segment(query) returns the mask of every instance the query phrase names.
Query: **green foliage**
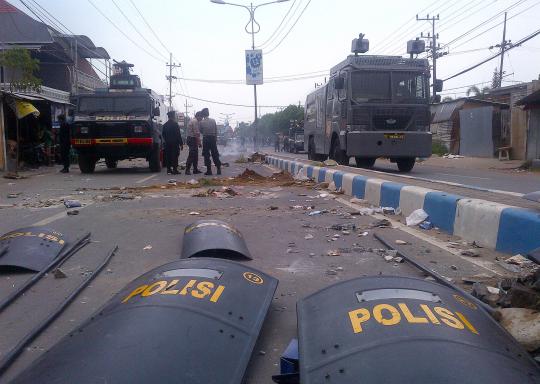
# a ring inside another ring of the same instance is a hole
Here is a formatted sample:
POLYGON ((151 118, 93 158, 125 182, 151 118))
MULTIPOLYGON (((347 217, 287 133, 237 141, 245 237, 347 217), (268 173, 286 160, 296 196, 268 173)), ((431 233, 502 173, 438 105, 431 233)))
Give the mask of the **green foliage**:
POLYGON ((439 141, 435 140, 433 140, 432 145, 432 152, 434 155, 438 155, 441 156, 448 153, 448 149, 444 144, 439 141))
MULTIPOLYGON (((288 133, 291 119, 292 120, 302 121, 304 117, 304 109, 302 106, 290 105, 281 111, 263 115, 258 121, 258 137, 271 137, 278 133, 288 133)), ((243 122, 238 125, 237 132, 237 136, 254 137, 253 127, 246 123, 243 122)))
POLYGON ((445 102, 453 101, 453 98, 449 96, 447 96, 443 98, 442 101, 445 102))
POLYGON ((42 83, 40 79, 34 76, 34 73, 39 70, 39 60, 32 58, 29 50, 21 48, 14 48, 0 52, 0 66, 4 66, 4 67, 17 72, 20 76, 19 80, 13 81, 11 83, 12 88, 23 91, 28 90, 39 91, 42 83))

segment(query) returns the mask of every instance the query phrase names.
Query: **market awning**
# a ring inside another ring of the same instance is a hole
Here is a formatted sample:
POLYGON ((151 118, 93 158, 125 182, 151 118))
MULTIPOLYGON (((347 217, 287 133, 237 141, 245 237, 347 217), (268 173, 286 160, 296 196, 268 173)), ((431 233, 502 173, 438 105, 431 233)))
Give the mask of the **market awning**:
POLYGON ((37 108, 34 107, 34 105, 27 101, 19 100, 13 100, 9 105, 14 111, 18 119, 21 119, 31 114, 32 114, 37 117, 41 114, 40 113, 37 108))

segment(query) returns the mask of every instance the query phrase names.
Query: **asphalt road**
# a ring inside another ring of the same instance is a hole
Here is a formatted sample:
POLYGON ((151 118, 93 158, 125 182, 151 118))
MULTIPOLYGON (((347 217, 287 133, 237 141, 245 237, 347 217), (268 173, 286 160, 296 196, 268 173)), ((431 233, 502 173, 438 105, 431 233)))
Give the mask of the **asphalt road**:
MULTIPOLYGON (((532 172, 517 173, 514 171, 504 170, 476 169, 465 164, 460 165, 458 160, 448 160, 453 162, 451 167, 434 166, 423 163, 417 163, 411 172, 405 174, 405 175, 429 180, 456 183, 474 187, 520 193, 528 193, 540 190, 540 174, 532 172)), ((387 173, 391 175, 402 175, 397 169, 397 165, 383 159, 378 159, 371 170, 387 173)), ((293 154, 281 152, 276 155, 305 159, 307 161, 307 154, 293 154)), ((354 160, 350 161, 351 166, 355 166, 354 160)))
MULTIPOLYGON (((331 197, 319 197, 320 192, 301 185, 271 183, 231 182, 239 195, 232 197, 192 197, 194 192, 205 191, 208 187, 189 189, 167 185, 170 177, 164 173, 152 174, 139 162, 122 162, 117 170, 100 169, 92 175, 80 175, 75 166, 69 175, 45 173, 17 181, 0 179, 0 234, 25 226, 40 224, 54 229, 73 239, 85 232, 91 231, 93 242, 69 260, 62 268, 68 278, 56 279, 51 274, 0 315, 0 359, 27 332, 49 313, 82 279, 96 267, 114 245, 119 245, 119 251, 110 264, 58 319, 30 346, 0 380, 7 382, 92 314, 130 281, 153 268, 179 258, 184 227, 197 219, 208 218, 224 220, 234 225, 243 233, 253 257, 248 264, 279 279, 279 285, 250 362, 246 376, 246 383, 271 383, 271 375, 279 373, 279 358, 291 339, 296 337, 296 300, 331 284, 358 276, 379 275, 394 275, 424 277, 418 270, 404 263, 386 262, 376 250, 384 247, 371 235, 377 230, 393 241, 397 239, 408 241, 405 250, 434 270, 459 282, 462 276, 484 274, 495 276, 488 270, 433 245, 433 241, 444 243, 454 239, 433 231, 421 234, 434 240, 430 242, 397 229, 369 229, 376 218, 369 216, 348 216, 355 210, 331 197), (84 205, 77 216, 67 216, 61 199, 79 199, 84 205), (360 230, 349 234, 329 229, 333 224, 354 223, 360 230), (290 208, 295 205, 314 205, 316 209, 329 211, 319 216, 308 216, 306 210, 290 208), (328 256, 329 250, 339 250, 339 256, 328 256), (10 193, 20 194, 15 198, 5 198, 10 193), (364 230, 368 231, 368 236, 357 236, 364 230), (151 189, 139 188, 154 185, 151 189)), ((2 270, 0 276, 0 300, 19 286, 30 274, 2 270)), ((225 156, 232 166, 224 169, 223 179, 236 176, 246 168, 246 164, 234 164, 237 155, 225 156)), ((269 176, 274 172, 265 165, 247 165, 262 175, 269 176)), ((481 260, 495 264, 496 253, 481 249, 481 260)), ((174 176, 179 182, 190 180, 191 176, 174 176)))

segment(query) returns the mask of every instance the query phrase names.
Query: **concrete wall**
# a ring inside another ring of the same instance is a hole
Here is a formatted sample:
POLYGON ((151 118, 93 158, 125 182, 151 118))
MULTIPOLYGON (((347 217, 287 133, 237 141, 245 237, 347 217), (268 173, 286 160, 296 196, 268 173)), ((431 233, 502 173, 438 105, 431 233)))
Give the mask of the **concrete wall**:
POLYGON ((0 170, 4 171, 5 169, 6 157, 6 145, 5 136, 4 119, 3 104, 4 104, 1 97, 0 98, 0 170))

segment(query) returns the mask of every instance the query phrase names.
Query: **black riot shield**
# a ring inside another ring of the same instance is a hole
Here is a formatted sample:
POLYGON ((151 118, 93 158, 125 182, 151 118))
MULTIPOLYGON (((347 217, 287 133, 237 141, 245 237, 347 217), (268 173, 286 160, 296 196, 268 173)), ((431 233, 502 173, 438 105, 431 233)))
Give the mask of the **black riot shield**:
POLYGON ((15 379, 12 383, 127 383, 199 383, 204 384, 241 383, 243 376, 278 282, 275 278, 238 263, 221 259, 202 258, 181 260, 161 266, 143 275, 132 282, 80 327, 64 338, 15 379))
POLYGON ((491 317, 474 303, 461 296, 454 290, 428 281, 402 277, 366 277, 342 282, 324 289, 298 302, 297 308, 298 318, 300 369, 300 382, 304 384, 319 383, 355 384, 360 383, 472 383, 476 384, 517 383, 540 383, 540 374, 537 366, 524 349, 491 317))
POLYGON ((231 225, 219 220, 200 220, 186 227, 184 232, 181 258, 200 257, 212 257, 234 259, 252 259, 241 232, 231 225))
POLYGON ((66 242, 63 234, 47 228, 39 227, 26 227, 5 234, 0 237, 0 250, 5 250, 0 258, 0 267, 13 267, 25 269, 37 272, 43 269, 60 254, 66 242))

